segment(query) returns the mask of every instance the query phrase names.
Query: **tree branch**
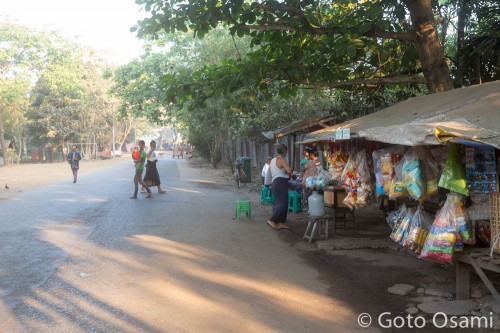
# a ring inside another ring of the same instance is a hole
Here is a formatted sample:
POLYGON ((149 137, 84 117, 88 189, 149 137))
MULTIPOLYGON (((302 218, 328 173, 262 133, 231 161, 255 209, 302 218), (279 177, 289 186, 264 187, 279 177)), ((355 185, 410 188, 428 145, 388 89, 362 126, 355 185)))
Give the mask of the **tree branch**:
POLYGON ((426 84, 427 80, 423 77, 419 76, 400 76, 396 77, 386 77, 382 78, 362 79, 355 79, 339 82, 325 82, 303 81, 299 81, 295 83, 306 85, 322 87, 335 88, 346 87, 356 85, 373 85, 396 84, 426 84))
MULTIPOLYGON (((271 5, 254 2, 250 5, 253 8, 275 11, 284 11, 293 13, 302 17, 309 25, 305 28, 312 34, 340 33, 341 31, 340 27, 321 28, 317 28, 310 25, 305 12, 298 8, 284 5, 271 5)), ((394 39, 413 42, 415 38, 414 34, 409 32, 405 33, 382 31, 370 31, 364 34, 364 36, 387 39, 394 39)), ((276 25, 277 29, 272 29, 271 27, 257 26, 259 28, 251 28, 254 26, 239 26, 245 30, 250 30, 254 29, 259 30, 295 30, 297 29, 284 25, 276 25)))
POLYGON ((414 33, 410 32, 405 32, 399 33, 399 32, 377 31, 370 31, 364 34, 364 35, 368 37, 372 37, 386 39, 395 39, 405 41, 413 42, 415 41, 415 37, 414 33))

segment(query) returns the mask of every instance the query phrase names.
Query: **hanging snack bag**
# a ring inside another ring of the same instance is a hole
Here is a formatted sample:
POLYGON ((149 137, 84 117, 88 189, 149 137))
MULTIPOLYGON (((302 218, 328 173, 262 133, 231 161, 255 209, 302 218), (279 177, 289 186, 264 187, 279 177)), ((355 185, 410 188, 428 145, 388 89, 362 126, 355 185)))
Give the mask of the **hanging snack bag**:
POLYGON ((389 198, 393 200, 404 198, 408 198, 408 194, 404 180, 402 179, 402 175, 403 161, 400 161, 394 165, 395 174, 391 182, 390 188, 389 191, 389 198))
POLYGON ((464 168, 460 160, 456 145, 454 143, 450 143, 449 146, 448 154, 444 169, 439 180, 438 186, 463 195, 469 196, 469 191, 467 185, 465 173, 464 168))
POLYGON ((422 163, 419 159, 414 149, 412 149, 405 154, 403 160, 402 176, 406 186, 409 196, 415 200, 418 200, 424 196, 425 192, 426 184, 424 171, 422 165, 422 163))
POLYGON ((361 186, 357 188, 356 193, 357 198, 356 199, 356 205, 357 207, 364 206, 370 202, 371 200, 371 196, 372 189, 369 183, 361 183, 361 186))
POLYGON ((453 259, 453 254, 458 235, 456 222, 455 221, 455 211, 453 194, 448 196, 448 198, 443 207, 437 214, 423 248, 419 258, 431 260, 440 263, 452 263, 453 259))
POLYGON ((393 146, 381 149, 373 152, 372 155, 374 165, 374 169, 376 180, 376 195, 388 195, 390 191, 390 185, 395 173, 394 168, 394 164, 401 159, 400 158, 404 151, 402 147, 398 146, 393 146))
POLYGON ((397 225, 395 227, 392 232, 390 237, 396 242, 400 242, 403 240, 403 236, 409 227, 413 216, 413 209, 409 208, 411 209, 408 209, 404 217, 401 222, 397 225))
POLYGON ((402 220, 406 213, 407 208, 405 204, 404 203, 401 205, 396 209, 395 210, 388 213, 386 219, 387 222, 391 228, 391 230, 393 230, 395 225, 401 221, 402 220))
POLYGON ((345 166, 342 174, 341 177, 342 184, 348 188, 349 189, 357 188, 359 179, 359 176, 356 171, 355 162, 355 155, 351 155, 348 160, 348 161, 345 166))
POLYGON ((353 190, 349 192, 345 198, 344 197, 343 203, 352 210, 355 208, 357 199, 357 191, 355 190, 353 190))
POLYGON ((422 161, 424 167, 425 173, 426 186, 425 197, 429 198, 437 195, 438 189, 438 182, 439 166, 430 153, 425 149, 421 147, 417 147, 417 154, 420 161, 422 161))
POLYGON ((462 196, 456 193, 450 192, 447 197, 447 201, 449 201, 452 206, 454 210, 454 217, 457 230, 463 243, 471 245, 475 245, 475 234, 469 222, 467 211, 464 206, 464 201, 462 196))
POLYGON ((342 150, 339 150, 334 153, 329 157, 329 161, 330 165, 329 170, 330 175, 333 180, 340 180, 342 174, 345 166, 349 158, 349 157, 342 152, 342 150))
POLYGON ((382 178, 381 159, 381 155, 383 150, 377 150, 372 153, 372 156, 373 162, 375 177, 376 178, 375 185, 375 191, 376 195, 385 195, 383 177, 382 178))
POLYGON ((419 206, 413 217, 408 238, 406 239, 405 246, 416 253, 420 253, 424 245, 425 239, 426 239, 433 222, 433 216, 426 212, 419 206))

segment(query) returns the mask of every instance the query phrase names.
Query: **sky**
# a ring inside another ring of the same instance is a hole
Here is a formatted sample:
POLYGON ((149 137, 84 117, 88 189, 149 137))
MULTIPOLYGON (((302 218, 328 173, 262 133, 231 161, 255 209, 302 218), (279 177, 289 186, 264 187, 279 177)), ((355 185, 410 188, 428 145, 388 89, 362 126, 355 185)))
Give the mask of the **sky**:
POLYGON ((130 28, 147 15, 133 0, 0 0, 0 19, 7 18, 12 21, 21 23, 34 28, 61 31, 64 35, 76 40, 83 45, 88 45, 95 49, 103 50, 108 54, 111 61, 117 65, 124 65, 141 54, 141 41, 136 38, 134 33, 130 32, 130 28))

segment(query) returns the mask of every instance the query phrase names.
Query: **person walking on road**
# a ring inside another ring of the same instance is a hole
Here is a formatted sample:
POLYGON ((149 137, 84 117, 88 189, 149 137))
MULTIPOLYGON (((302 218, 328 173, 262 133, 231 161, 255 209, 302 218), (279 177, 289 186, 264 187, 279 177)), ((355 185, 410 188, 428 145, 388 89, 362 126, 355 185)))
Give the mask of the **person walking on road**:
POLYGON ((146 157, 146 151, 144 150, 145 146, 145 142, 142 140, 140 140, 139 143, 140 154, 139 159, 135 162, 135 171, 134 182, 135 188, 133 196, 130 197, 130 199, 137 199, 137 196, 139 187, 139 183, 145 188, 148 194, 147 194, 146 198, 151 198, 152 194, 151 190, 150 189, 147 185, 145 185, 142 179, 146 157))
MULTIPOLYGON (((146 172, 143 181, 145 184, 151 187, 156 185, 160 194, 166 193, 166 191, 161 189, 161 183, 159 173, 156 166, 157 162, 156 147, 156 143, 154 140, 150 142, 150 147, 147 149, 146 154, 147 159, 146 166, 146 172)), ((146 193, 144 186, 143 185, 141 193, 146 193)))
POLYGON ((285 159, 287 152, 287 146, 283 144, 279 144, 277 147, 277 156, 271 160, 270 166, 266 176, 266 183, 268 183, 270 177, 272 180, 271 188, 274 196, 272 215, 266 224, 275 229, 290 229, 286 224, 288 209, 288 181, 292 173, 292 168, 290 167, 285 159))
POLYGON ((77 147, 78 146, 74 145, 72 147, 72 151, 68 153, 66 158, 71 167, 73 175, 73 183, 76 183, 77 181, 78 172, 79 168, 79 162, 81 159, 81 155, 79 151, 77 151, 77 147))

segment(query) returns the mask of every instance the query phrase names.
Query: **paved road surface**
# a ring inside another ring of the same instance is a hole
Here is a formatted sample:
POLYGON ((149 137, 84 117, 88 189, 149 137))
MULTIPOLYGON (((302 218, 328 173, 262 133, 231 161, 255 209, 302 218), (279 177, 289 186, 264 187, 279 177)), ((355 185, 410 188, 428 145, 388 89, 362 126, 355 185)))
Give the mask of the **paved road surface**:
POLYGON ((319 279, 319 273, 304 261, 297 251, 281 240, 278 233, 265 225, 266 215, 254 209, 253 221, 233 221, 234 200, 249 196, 199 177, 198 171, 186 167, 186 161, 164 158, 157 163, 167 194, 158 195, 155 188, 153 199, 128 199, 133 189, 132 179, 134 171, 130 160, 126 159, 82 177, 76 185, 70 179, 19 195, 11 200, 0 201, 0 332, 352 332, 361 330, 357 324, 357 313, 346 304, 329 295, 329 287, 319 279))

